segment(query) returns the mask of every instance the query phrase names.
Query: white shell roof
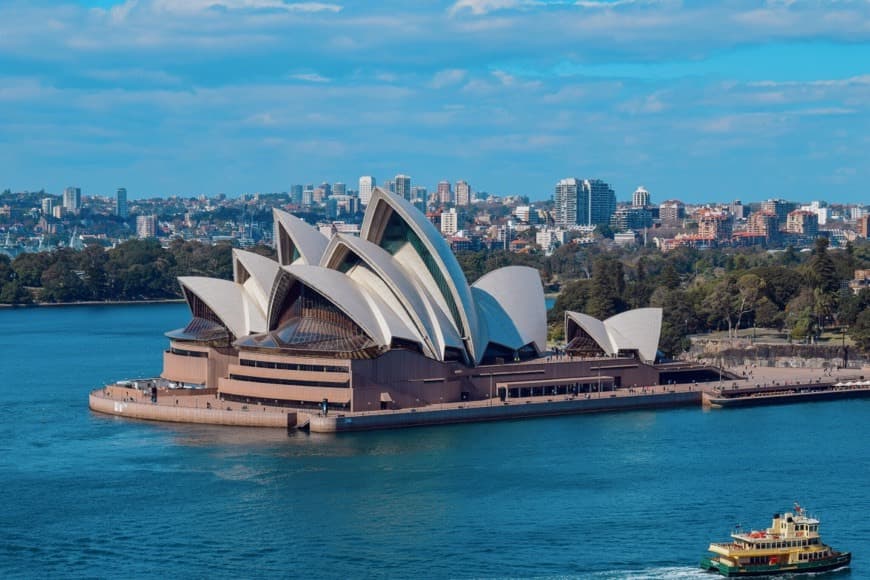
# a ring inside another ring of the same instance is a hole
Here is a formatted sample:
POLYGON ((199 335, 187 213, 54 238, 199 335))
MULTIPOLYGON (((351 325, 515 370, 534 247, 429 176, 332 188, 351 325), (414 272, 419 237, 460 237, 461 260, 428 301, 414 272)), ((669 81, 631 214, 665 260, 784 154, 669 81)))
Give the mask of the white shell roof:
POLYGON ((238 338, 254 332, 261 332, 265 330, 266 324, 264 314, 254 299, 248 295, 243 286, 231 281, 204 277, 180 277, 179 282, 182 286, 202 300, 221 320, 233 335, 238 338))
POLYGON ((449 245, 432 223, 416 208, 410 202, 377 186, 373 191, 364 219, 360 236, 372 242, 374 220, 379 211, 379 205, 386 204, 399 214, 418 236, 438 263, 460 312, 460 316, 470 336, 466 337, 469 343, 470 355, 477 363, 482 358, 485 345, 476 346, 480 342, 477 315, 470 289, 464 274, 449 245))
POLYGON ((233 263, 234 279, 237 284, 243 284, 249 295, 256 300, 264 316, 268 309, 269 296, 276 277, 280 269, 278 262, 255 253, 233 249, 233 263), (240 267, 247 271, 250 276, 248 280, 242 282, 240 267))
POLYGON ((616 315, 605 320, 604 324, 611 331, 613 336, 620 336, 619 348, 637 349, 643 359, 649 361, 655 360, 660 338, 663 313, 662 308, 640 308, 627 311, 616 315))
POLYGON ((539 353, 546 350, 547 330, 547 317, 544 293, 539 271, 533 268, 521 266, 509 266, 495 270, 484 275, 472 285, 472 290, 484 292, 500 305, 505 322, 497 323, 489 315, 486 319, 490 341, 509 346, 509 344, 499 339, 498 327, 511 325, 519 335, 522 344, 512 348, 517 348, 533 342, 539 353))
MULTIPOLYGON (((269 331, 269 317, 276 317, 291 284, 299 282, 315 290, 355 321, 372 340, 381 346, 388 346, 394 337, 419 343, 425 356, 443 361, 446 349, 460 349, 472 365, 481 360, 490 341, 515 350, 532 343, 540 353, 546 349, 546 309, 538 271, 523 267, 507 267, 487 274, 470 287, 448 243, 422 213, 404 199, 376 187, 364 220, 361 238, 338 233, 329 239, 299 218, 275 208, 274 213, 279 252, 288 250, 288 242, 300 254, 292 265, 280 266, 291 257, 282 255, 277 261, 249 252, 233 250, 234 282, 201 277, 186 277, 178 279, 188 292, 195 295, 215 313, 236 338, 269 331), (372 240, 386 225, 385 219, 394 212, 420 240, 432 258, 428 268, 420 252, 411 244, 400 244, 393 255, 372 240), (340 255, 345 251, 353 252, 361 261, 345 273, 338 271, 340 255), (450 299, 456 306, 455 316, 448 305, 450 299), (439 288, 437 280, 443 278, 445 288, 439 288), (460 324, 469 335, 461 337, 460 324), (440 270, 433 275, 430 266, 440 270)), ((614 320, 610 333, 621 343, 628 344, 635 321, 629 317, 614 320)), ((613 349, 611 337, 602 329, 601 336, 608 352, 613 349)), ((590 318, 583 323, 594 329, 605 324, 590 318)))
POLYGON ((344 247, 353 252, 377 274, 389 288, 404 310, 403 315, 407 318, 406 323, 415 327, 424 343, 424 347, 439 360, 443 358, 443 345, 438 349, 433 343, 433 337, 437 323, 433 321, 424 302, 425 298, 421 294, 420 289, 392 255, 379 246, 367 240, 353 236, 337 234, 332 239, 321 261, 321 266, 325 267, 334 260, 334 256, 344 247))
POLYGON ((282 267, 282 270, 297 280, 320 293, 355 322, 377 343, 386 347, 394 336, 420 342, 421 338, 417 332, 412 328, 380 298, 371 294, 362 286, 341 272, 317 266, 295 264, 282 267))
MULTIPOLYGON (((303 220, 285 211, 274 208, 273 215, 276 222, 290 237, 305 264, 314 265, 319 263, 328 243, 328 239, 315 228, 303 220)), ((281 232, 277 229, 276 241, 281 232)), ((277 244, 280 253, 282 245, 277 244)))
POLYGON ((566 320, 571 319, 596 341, 599 346, 609 355, 616 355, 621 349, 632 350, 637 350, 641 358, 646 361, 655 361, 661 331, 662 315, 662 308, 640 308, 621 313, 602 321, 583 313, 571 312, 566 312, 566 320))

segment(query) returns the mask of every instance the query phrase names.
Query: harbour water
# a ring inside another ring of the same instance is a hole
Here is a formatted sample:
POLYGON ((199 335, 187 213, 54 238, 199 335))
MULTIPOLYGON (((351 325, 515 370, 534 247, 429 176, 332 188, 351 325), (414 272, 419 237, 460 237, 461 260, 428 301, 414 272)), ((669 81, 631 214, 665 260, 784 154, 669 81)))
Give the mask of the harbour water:
POLYGON ((0 490, 0 577, 137 577, 161 574, 177 577, 398 577, 709 578, 696 567, 710 540, 725 540, 732 526, 761 527, 796 500, 821 517, 824 540, 854 553, 852 569, 835 577, 870 578, 870 400, 853 400, 706 412, 699 409, 592 415, 328 436, 281 431, 150 423, 100 416, 87 410, 88 391, 113 379, 152 376, 160 370, 165 331, 185 325, 188 314, 184 304, 0 310, 0 490))

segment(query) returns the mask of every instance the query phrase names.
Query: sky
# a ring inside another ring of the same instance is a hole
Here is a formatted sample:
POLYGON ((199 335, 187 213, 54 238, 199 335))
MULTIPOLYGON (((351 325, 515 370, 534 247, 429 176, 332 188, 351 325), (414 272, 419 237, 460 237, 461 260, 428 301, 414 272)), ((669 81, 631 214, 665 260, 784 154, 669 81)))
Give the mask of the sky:
POLYGON ((656 202, 675 198, 690 202, 784 198, 870 204, 870 0, 449 0, 381 1, 205 0, 0 0, 0 189, 58 191, 71 184, 87 194, 110 194, 124 185, 132 197, 287 191, 292 183, 344 182, 354 189, 360 175, 374 175, 380 183, 402 172, 431 189, 440 179, 467 180, 475 190, 548 199, 559 178, 604 178, 624 201, 642 184, 656 202))

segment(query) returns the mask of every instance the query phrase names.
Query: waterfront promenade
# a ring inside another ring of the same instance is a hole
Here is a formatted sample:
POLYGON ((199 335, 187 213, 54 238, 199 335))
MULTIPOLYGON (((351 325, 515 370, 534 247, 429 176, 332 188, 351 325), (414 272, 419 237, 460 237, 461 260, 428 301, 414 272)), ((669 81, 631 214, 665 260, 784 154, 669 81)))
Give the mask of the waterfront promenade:
POLYGON ((747 379, 664 385, 641 385, 576 395, 559 395, 509 399, 505 402, 497 398, 462 402, 447 402, 394 410, 377 410, 353 412, 331 412, 324 416, 315 410, 226 401, 218 398, 215 390, 159 388, 156 403, 151 401, 151 384, 148 380, 111 385, 91 392, 88 404, 93 411, 112 415, 148 420, 240 426, 282 428, 305 427, 317 432, 337 432, 527 418, 557 415, 604 412, 702 405, 705 393, 708 397, 717 396, 720 391, 739 388, 817 384, 829 384, 870 376, 870 369, 842 369, 836 370, 797 368, 739 367, 726 370, 738 375, 746 373, 747 379))

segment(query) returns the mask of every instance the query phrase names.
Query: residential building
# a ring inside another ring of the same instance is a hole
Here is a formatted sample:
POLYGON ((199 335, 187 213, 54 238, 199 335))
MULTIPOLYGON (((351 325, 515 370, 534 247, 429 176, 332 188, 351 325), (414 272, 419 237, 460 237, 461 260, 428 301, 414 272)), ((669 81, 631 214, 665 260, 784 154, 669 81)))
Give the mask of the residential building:
POLYGON ((578 224, 578 198, 582 187, 580 181, 575 178, 566 178, 561 180, 556 184, 554 196, 554 220, 557 227, 562 227, 578 224))
POLYGON ((787 223, 788 215, 790 212, 796 209, 796 204, 782 199, 769 199, 761 203, 761 210, 767 212, 773 212, 777 217, 778 223, 781 226, 787 223))
POLYGON ((651 201, 649 192, 642 186, 640 186, 634 191, 632 198, 632 207, 645 208, 650 205, 650 201, 651 201))
POLYGON ((458 231, 458 216, 456 208, 450 208, 450 209, 441 213, 440 229, 442 234, 446 236, 450 236, 454 234, 458 231))
POLYGON ((126 188, 118 187, 116 193, 115 215, 125 220, 128 216, 127 192, 126 188))
POLYGON ((406 175, 400 174, 395 177, 395 189, 394 193, 398 196, 406 200, 411 201, 411 177, 406 175))
POLYGON ((68 187, 64 189, 63 196, 63 206, 66 211, 70 213, 78 213, 81 208, 81 189, 77 187, 68 187))
POLYGON ((663 224, 672 225, 679 225, 685 217, 685 206, 680 200, 667 200, 659 205, 659 218, 663 224))
POLYGON ((611 227, 617 231, 636 230, 652 226, 652 220, 650 212, 643 206, 633 206, 631 207, 623 207, 617 208, 613 215, 610 223, 611 227))
POLYGON ((136 224, 137 238, 142 239, 151 238, 156 236, 156 216, 152 215, 139 215, 136 219, 136 224))
POLYGON ((447 204, 452 203, 453 199, 450 181, 444 180, 438 182, 437 189, 438 199, 441 204, 447 204))
POLYGON ((778 222, 776 214, 772 212, 762 210, 751 214, 749 218, 747 231, 754 236, 761 236, 767 239, 775 237, 778 232, 778 222))
POLYGON ((786 228, 787 233, 798 234, 810 237, 815 237, 818 233, 818 217, 814 212, 806 210, 794 210, 787 215, 786 228))
POLYGON ((463 180, 456 181, 455 192, 455 201, 456 205, 462 207, 470 205, 471 201, 471 189, 467 181, 463 180))
POLYGON ((373 189, 376 185, 376 179, 372 176, 363 176, 359 178, 359 195, 360 201, 363 206, 367 206, 371 197, 373 189))

